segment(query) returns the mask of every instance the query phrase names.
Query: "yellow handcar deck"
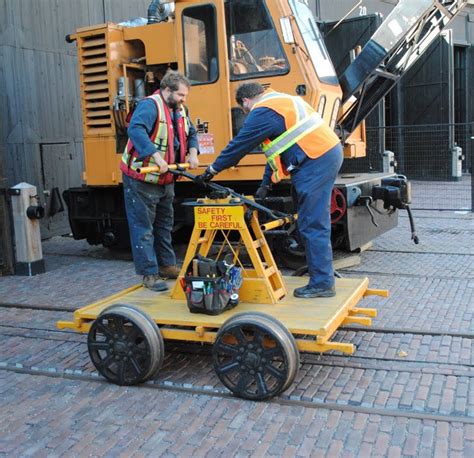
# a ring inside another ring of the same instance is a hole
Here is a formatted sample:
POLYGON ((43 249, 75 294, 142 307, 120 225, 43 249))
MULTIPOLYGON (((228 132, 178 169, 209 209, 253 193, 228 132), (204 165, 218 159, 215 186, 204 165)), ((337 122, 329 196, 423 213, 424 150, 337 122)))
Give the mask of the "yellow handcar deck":
POLYGON ((236 314, 246 312, 261 312, 276 318, 294 335, 300 351, 321 352, 336 350, 350 354, 354 353, 354 346, 348 343, 330 342, 330 338, 340 326, 351 324, 371 325, 371 317, 376 317, 376 309, 358 308, 359 301, 369 295, 388 296, 387 291, 368 289, 368 278, 357 279, 351 278, 336 279, 336 296, 329 298, 301 299, 293 297, 293 289, 307 283, 307 278, 295 277, 283 277, 289 293, 278 304, 259 304, 241 303, 233 309, 216 316, 190 313, 185 300, 171 299, 169 291, 160 293, 151 291, 139 285, 135 286, 75 311, 73 322, 58 321, 58 328, 68 328, 87 333, 92 323, 104 309, 115 304, 128 304, 139 308, 148 314, 159 326, 164 339, 213 343, 218 330, 226 320, 236 314))

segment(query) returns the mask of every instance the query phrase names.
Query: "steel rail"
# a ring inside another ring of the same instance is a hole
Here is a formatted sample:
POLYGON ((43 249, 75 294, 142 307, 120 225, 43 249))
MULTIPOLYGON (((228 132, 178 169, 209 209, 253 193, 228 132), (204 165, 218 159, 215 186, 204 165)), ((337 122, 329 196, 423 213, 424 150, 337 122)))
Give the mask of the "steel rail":
MULTIPOLYGON (((448 376, 454 376, 474 378, 474 372, 470 373, 465 372, 474 369, 474 364, 444 361, 428 361, 403 358, 392 358, 360 355, 346 356, 330 354, 324 356, 324 360, 318 355, 311 353, 301 352, 301 362, 308 365, 347 368, 353 368, 362 370, 391 371, 399 372, 418 373, 422 372, 448 376), (415 368, 404 367, 402 368, 395 368, 391 366, 378 367, 373 365, 362 365, 356 361, 390 363, 415 364, 420 365, 415 368), (464 368, 467 370, 462 370, 456 368, 464 368), (449 366, 444 368, 439 366, 449 366), (343 361, 338 362, 339 358, 343 361), (457 369, 449 369, 453 367, 457 369)), ((175 342, 167 344, 166 354, 175 353, 187 355, 198 355, 204 357, 210 357, 211 353, 210 345, 205 347, 189 344, 182 344, 178 345, 175 342)), ((27 339, 33 339, 87 345, 86 340, 54 338, 50 337, 0 332, 0 336, 27 339)), ((40 329, 43 332, 49 332, 46 330, 40 329)))
MULTIPOLYGON (((328 402, 314 401, 304 400, 302 396, 283 396, 278 398, 274 398, 267 402, 272 404, 315 409, 323 409, 344 412, 362 413, 362 414, 436 421, 466 424, 474 424, 474 417, 439 414, 411 411, 400 409, 399 410, 360 406, 328 402)), ((35 367, 28 367, 21 364, 10 364, 0 363, 0 370, 35 376, 44 376, 54 378, 61 378, 71 380, 86 381, 100 383, 108 383, 97 374, 86 374, 79 370, 71 370, 59 371, 55 368, 42 369, 35 367)), ((226 391, 202 386, 194 386, 191 384, 185 384, 175 383, 168 380, 161 382, 148 382, 141 385, 142 389, 155 389, 167 391, 178 392, 194 395, 202 395, 236 400, 242 402, 249 402, 235 397, 226 391)))

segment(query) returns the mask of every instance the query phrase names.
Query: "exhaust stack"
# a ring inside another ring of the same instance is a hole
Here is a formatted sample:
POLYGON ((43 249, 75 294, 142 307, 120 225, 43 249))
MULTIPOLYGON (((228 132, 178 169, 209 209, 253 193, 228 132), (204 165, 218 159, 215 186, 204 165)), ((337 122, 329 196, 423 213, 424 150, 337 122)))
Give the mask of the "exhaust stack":
POLYGON ((148 24, 152 24, 159 23, 165 21, 174 14, 175 6, 173 1, 161 0, 152 0, 152 1, 148 8, 148 24))

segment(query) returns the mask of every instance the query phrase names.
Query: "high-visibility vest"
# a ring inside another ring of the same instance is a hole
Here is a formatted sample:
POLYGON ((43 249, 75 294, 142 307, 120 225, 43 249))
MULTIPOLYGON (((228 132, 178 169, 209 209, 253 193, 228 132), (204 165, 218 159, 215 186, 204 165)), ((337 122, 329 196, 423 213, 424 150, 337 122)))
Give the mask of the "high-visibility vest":
MULTIPOLYGON (((179 117, 176 124, 177 131, 180 144, 180 150, 177 158, 174 149, 174 129, 170 111, 163 99, 159 91, 147 98, 155 102, 157 110, 157 118, 150 139, 154 144, 156 149, 168 164, 172 164, 176 162, 184 162, 188 147, 188 137, 190 124, 186 108, 182 106, 178 109, 179 117)), ((122 157, 120 168, 123 173, 135 179, 151 183, 163 185, 172 183, 174 179, 173 175, 168 172, 164 174, 154 173, 137 173, 138 168, 157 165, 152 156, 149 156, 141 161, 137 159, 138 155, 130 138, 129 138, 122 157)))
POLYGON ((301 98, 273 91, 263 93, 262 97, 252 108, 266 107, 283 116, 287 130, 273 140, 268 139, 263 142, 262 149, 272 170, 272 180, 275 184, 290 175, 281 161, 280 155, 296 143, 303 150, 308 157, 314 159, 321 156, 339 143, 339 138, 312 107, 301 98))

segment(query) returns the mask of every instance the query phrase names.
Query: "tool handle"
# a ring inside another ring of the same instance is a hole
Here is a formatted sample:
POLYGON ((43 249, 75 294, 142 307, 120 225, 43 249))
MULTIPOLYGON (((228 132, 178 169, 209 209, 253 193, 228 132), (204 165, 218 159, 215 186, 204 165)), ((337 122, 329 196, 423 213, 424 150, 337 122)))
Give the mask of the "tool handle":
MULTIPOLYGON (((150 166, 148 167, 142 167, 137 169, 137 173, 159 173, 160 169, 158 166, 150 166)), ((168 167, 169 171, 176 170, 179 168, 182 169, 186 169, 190 167, 190 163, 180 163, 178 164, 170 164, 168 167)))
POLYGON ((192 264, 193 275, 194 277, 198 277, 199 275, 199 263, 198 259, 193 259, 192 264))
POLYGON ((295 215, 290 215, 286 217, 282 218, 263 224, 260 226, 262 231, 264 232, 284 225, 285 224, 292 223, 298 219, 298 214, 293 214, 295 215))

